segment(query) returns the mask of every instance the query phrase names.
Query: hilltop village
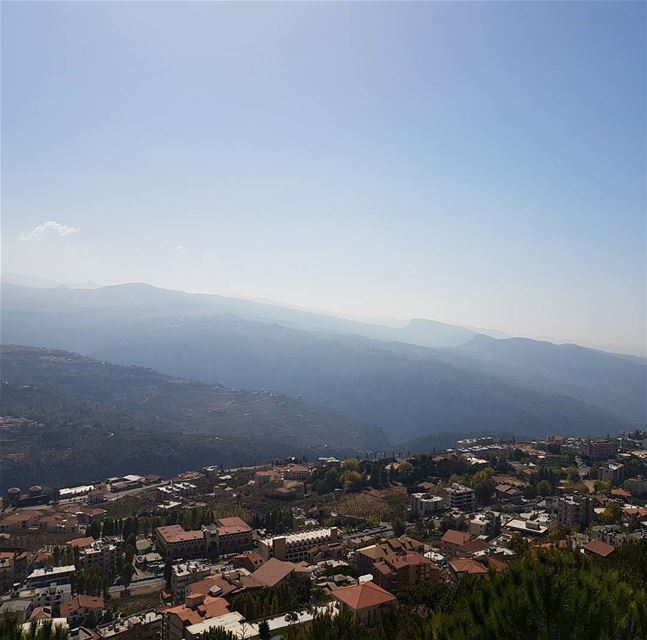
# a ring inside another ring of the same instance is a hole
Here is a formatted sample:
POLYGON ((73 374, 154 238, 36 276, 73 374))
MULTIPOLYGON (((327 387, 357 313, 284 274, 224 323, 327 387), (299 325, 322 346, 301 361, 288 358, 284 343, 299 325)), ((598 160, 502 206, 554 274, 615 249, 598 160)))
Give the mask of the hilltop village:
POLYGON ((53 622, 80 640, 152 640, 314 638, 320 625, 342 619, 367 634, 397 614, 433 619, 465 584, 482 585, 543 554, 561 554, 562 562, 583 562, 606 569, 628 566, 634 557, 647 558, 647 432, 636 431, 612 438, 576 439, 552 435, 542 441, 520 442, 481 437, 459 441, 454 449, 413 455, 395 454, 389 458, 281 460, 265 466, 233 469, 210 467, 186 471, 171 479, 136 474, 57 489, 37 486, 8 489, 0 514, 0 616, 9 615, 26 629, 53 622))

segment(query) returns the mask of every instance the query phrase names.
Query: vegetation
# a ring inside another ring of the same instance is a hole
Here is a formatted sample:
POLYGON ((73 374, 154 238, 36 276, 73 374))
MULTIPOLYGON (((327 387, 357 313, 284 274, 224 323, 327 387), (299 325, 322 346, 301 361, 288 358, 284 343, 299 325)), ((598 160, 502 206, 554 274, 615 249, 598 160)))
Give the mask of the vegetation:
POLYGON ((613 563, 568 552, 530 552, 504 572, 491 574, 485 579, 468 577, 452 585, 425 583, 401 590, 398 594, 399 606, 385 615, 379 627, 363 627, 343 614, 337 617, 323 616, 317 617, 310 628, 289 629, 285 640, 584 640, 638 640, 647 638, 647 542, 622 548, 613 563))
POLYGON ((55 625, 51 620, 45 621, 39 624, 33 623, 24 631, 13 614, 0 615, 0 639, 5 640, 69 640, 70 636, 68 629, 60 625, 55 625))
POLYGON ((289 583, 283 583, 271 588, 249 593, 243 593, 233 598, 231 605, 232 610, 240 612, 246 619, 251 621, 272 616, 284 612, 301 608, 307 605, 310 601, 312 593, 312 583, 307 578, 289 583))

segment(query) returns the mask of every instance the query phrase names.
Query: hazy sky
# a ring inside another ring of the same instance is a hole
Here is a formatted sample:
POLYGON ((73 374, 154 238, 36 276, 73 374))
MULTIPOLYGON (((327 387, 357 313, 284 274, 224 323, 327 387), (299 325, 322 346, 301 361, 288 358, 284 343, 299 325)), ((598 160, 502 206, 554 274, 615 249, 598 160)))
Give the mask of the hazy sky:
POLYGON ((2 3, 2 269, 70 282, 93 280, 105 284, 135 280, 189 290, 260 297, 363 316, 424 317, 618 349, 645 349, 647 306, 647 85, 647 5, 643 2, 294 4, 242 3, 2 3))

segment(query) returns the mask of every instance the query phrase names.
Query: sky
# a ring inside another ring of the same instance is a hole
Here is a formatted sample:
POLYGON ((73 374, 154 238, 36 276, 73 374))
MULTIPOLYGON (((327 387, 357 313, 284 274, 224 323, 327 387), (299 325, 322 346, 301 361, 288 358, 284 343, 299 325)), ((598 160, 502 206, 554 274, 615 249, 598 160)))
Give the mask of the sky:
POLYGON ((647 4, 642 2, 282 3, 29 3, 3 2, 2 7, 2 269, 64 282, 142 282, 178 289, 268 299, 355 316, 425 317, 452 323, 498 329, 509 334, 573 342, 621 351, 647 354, 647 4))

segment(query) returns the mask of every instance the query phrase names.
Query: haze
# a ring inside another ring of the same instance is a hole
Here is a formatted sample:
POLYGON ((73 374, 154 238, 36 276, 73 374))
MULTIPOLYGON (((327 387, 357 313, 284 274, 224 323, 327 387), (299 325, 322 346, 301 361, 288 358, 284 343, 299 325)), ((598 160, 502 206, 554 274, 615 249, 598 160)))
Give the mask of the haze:
POLYGON ((264 298, 356 316, 420 317, 632 353, 647 353, 647 162, 646 5, 642 3, 393 3, 375 4, 55 3, 2 4, 2 269, 67 282, 143 282, 178 289, 264 298))

